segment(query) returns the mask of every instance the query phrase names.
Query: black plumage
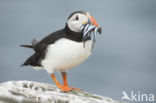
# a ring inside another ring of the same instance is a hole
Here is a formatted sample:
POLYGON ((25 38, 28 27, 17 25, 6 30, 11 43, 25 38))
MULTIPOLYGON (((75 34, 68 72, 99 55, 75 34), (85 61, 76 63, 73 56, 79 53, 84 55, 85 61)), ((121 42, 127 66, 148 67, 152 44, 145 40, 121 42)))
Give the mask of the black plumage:
MULTIPOLYGON (((83 40, 83 32, 77 32, 71 31, 67 25, 67 23, 65 27, 65 28, 61 30, 57 31, 53 33, 52 33, 46 37, 44 38, 40 41, 34 44, 32 42, 32 45, 20 45, 23 47, 33 48, 35 52, 32 56, 27 59, 22 66, 28 66, 26 65, 35 66, 42 66, 41 63, 41 62, 45 57, 47 50, 48 45, 53 44, 58 40, 64 38, 72 40, 78 42, 82 42, 83 40)), ((91 38, 86 39, 88 40, 91 38)))

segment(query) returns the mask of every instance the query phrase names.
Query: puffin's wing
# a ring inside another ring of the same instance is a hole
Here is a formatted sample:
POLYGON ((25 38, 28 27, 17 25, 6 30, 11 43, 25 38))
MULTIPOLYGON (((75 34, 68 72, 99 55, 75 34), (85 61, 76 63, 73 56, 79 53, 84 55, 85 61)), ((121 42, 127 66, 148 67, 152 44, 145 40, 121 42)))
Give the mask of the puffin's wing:
POLYGON ((45 50, 49 44, 53 44, 58 40, 65 37, 66 33, 64 29, 62 30, 60 30, 53 33, 44 38, 35 45, 34 48, 35 51, 40 53, 41 52, 45 50))
POLYGON ((64 30, 60 30, 58 31, 53 33, 49 35, 40 41, 39 42, 35 40, 32 42, 32 45, 22 45, 22 47, 26 47, 33 48, 35 51, 35 53, 26 60, 23 65, 20 66, 25 66, 29 65, 34 66, 42 66, 41 64, 42 58, 43 60, 46 54, 47 48, 49 44, 53 44, 58 40, 64 37, 65 37, 66 33, 65 34, 64 30))
POLYGON ((32 48, 32 50, 35 46, 35 44, 36 46, 39 42, 40 41, 34 38, 32 40, 32 45, 20 45, 21 47, 32 48))
POLYGON ((19 45, 22 47, 29 48, 33 49, 33 46, 31 45, 19 45))
POLYGON ((35 38, 33 38, 32 41, 32 45, 35 45, 39 43, 39 42, 40 41, 35 38))
POLYGON ((32 44, 30 45, 19 45, 22 47, 31 48, 35 50, 36 52, 40 52, 44 50, 49 44, 52 44, 56 42, 57 40, 62 38, 65 37, 66 33, 67 32, 63 29, 58 31, 57 31, 53 33, 52 33, 43 39, 41 40, 40 41, 34 38, 33 37, 32 44))

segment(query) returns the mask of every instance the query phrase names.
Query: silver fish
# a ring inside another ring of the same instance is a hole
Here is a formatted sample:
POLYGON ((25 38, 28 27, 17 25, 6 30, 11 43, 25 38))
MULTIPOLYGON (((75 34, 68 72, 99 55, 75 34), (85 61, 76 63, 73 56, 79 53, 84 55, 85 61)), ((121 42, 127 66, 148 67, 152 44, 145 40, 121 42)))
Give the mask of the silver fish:
POLYGON ((83 25, 81 28, 81 31, 83 31, 83 41, 84 45, 83 45, 85 48, 85 42, 88 38, 92 38, 91 39, 93 43, 92 44, 92 50, 94 46, 94 44, 96 41, 97 31, 100 35, 101 33, 101 27, 97 27, 93 25, 89 24, 85 24, 87 25, 83 25))

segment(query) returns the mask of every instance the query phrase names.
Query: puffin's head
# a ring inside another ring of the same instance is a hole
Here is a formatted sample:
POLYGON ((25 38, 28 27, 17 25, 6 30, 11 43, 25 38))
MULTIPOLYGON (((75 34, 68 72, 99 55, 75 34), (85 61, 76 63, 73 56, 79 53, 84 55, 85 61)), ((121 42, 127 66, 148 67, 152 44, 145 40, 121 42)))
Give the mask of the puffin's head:
POLYGON ((84 43, 85 45, 85 41, 91 38, 93 41, 92 48, 94 45, 95 40, 96 42, 96 33, 98 32, 100 35, 102 31, 101 28, 96 21, 88 12, 84 11, 75 11, 77 12, 73 12, 68 18, 66 25, 68 28, 69 29, 74 32, 78 32, 76 33, 81 34, 83 35, 82 40, 84 43), (95 33, 92 33, 93 32, 95 33))
POLYGON ((100 29, 98 29, 99 33, 101 33, 101 29, 96 21, 88 12, 84 11, 77 11, 75 12, 74 12, 69 16, 67 21, 67 25, 69 28, 71 30, 75 32, 82 32, 82 31, 87 24, 89 24, 98 28, 100 29))

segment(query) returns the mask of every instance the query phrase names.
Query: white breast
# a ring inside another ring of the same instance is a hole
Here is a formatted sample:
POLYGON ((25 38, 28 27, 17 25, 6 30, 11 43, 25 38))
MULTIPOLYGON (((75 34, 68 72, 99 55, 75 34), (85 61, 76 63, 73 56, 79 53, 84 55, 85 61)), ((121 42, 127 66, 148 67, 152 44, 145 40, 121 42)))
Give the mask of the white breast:
POLYGON ((44 68, 45 69, 50 73, 54 71, 64 71, 74 67, 80 64, 84 61, 89 57, 91 53, 92 42, 93 41, 89 40, 85 42, 85 48, 82 42, 77 42, 67 39, 61 39, 54 44, 49 45, 47 49, 47 52, 45 58, 41 63, 44 68))

